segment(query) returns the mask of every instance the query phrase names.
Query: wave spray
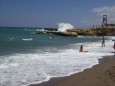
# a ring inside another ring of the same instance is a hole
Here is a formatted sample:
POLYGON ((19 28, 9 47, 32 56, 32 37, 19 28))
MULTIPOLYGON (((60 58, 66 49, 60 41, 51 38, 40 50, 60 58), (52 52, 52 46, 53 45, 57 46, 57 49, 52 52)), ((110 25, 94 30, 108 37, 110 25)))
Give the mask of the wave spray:
POLYGON ((58 23, 58 27, 59 25, 58 30, 58 31, 62 32, 66 32, 67 29, 74 29, 74 26, 69 23, 58 23))

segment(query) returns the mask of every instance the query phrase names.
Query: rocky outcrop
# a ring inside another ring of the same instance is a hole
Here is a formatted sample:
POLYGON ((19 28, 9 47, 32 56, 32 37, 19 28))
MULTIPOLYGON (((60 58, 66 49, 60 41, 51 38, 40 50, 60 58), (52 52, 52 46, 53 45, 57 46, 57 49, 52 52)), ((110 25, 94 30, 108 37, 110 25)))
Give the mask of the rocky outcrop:
POLYGON ((79 35, 86 35, 91 36, 96 35, 96 30, 92 29, 75 29, 71 30, 67 30, 67 31, 72 32, 76 32, 78 36, 79 35))
POLYGON ((36 34, 46 34, 48 32, 44 31, 40 31, 36 32, 36 34))
POLYGON ((39 31, 35 34, 52 34, 62 36, 70 36, 74 37, 77 36, 77 32, 75 31, 70 31, 72 30, 63 32, 55 31, 45 30, 47 31, 39 31))
POLYGON ((53 34, 63 36, 73 36, 73 37, 77 36, 77 33, 75 32, 70 32, 66 31, 68 32, 53 32, 53 34))
POLYGON ((109 36, 115 36, 115 28, 102 28, 104 29, 100 28, 88 28, 84 29, 79 29, 67 30, 71 32, 72 31, 77 33, 77 35, 91 36, 100 36, 104 35, 109 36))
POLYGON ((87 28, 85 29, 69 29, 65 32, 51 31, 50 31, 37 32, 37 34, 53 34, 63 36, 70 36, 74 37, 79 35, 90 36, 100 36, 104 35, 109 36, 115 36, 115 28, 102 28, 104 29, 100 28, 87 28))

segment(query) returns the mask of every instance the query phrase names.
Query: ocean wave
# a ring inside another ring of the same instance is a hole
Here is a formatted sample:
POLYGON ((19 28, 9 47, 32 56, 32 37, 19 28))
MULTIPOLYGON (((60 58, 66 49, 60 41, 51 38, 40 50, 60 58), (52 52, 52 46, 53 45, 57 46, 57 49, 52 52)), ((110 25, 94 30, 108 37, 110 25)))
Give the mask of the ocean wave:
POLYGON ((112 46, 111 48, 112 41, 108 41, 110 40, 106 41, 106 47, 101 47, 101 43, 100 42, 96 42, 88 43, 89 42, 84 43, 77 43, 70 45, 72 47, 68 49, 58 50, 58 52, 52 52, 49 48, 49 52, 39 52, 39 50, 33 51, 35 52, 22 54, 18 53, 13 55, 8 56, 0 57, 0 59, 5 59, 0 62, 0 68, 4 69, 2 70, 0 70, 0 79, 1 79, 0 83, 1 85, 10 86, 17 86, 26 85, 37 82, 40 83, 44 81, 46 81, 53 77, 69 76, 70 75, 74 73, 80 72, 87 68, 89 68, 96 64, 98 64, 98 59, 105 55, 112 55, 111 51, 113 51, 112 46), (84 53, 80 53, 79 50, 79 46, 82 44, 83 44, 85 49, 86 49, 90 52, 84 53))
POLYGON ((26 39, 28 38, 24 39, 21 40, 25 41, 32 41, 34 39, 30 38, 26 39))

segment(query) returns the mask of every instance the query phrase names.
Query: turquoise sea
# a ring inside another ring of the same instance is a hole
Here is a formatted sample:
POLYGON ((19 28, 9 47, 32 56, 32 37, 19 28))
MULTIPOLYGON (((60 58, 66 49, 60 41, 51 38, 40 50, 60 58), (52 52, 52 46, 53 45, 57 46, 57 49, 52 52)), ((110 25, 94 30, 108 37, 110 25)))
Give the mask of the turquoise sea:
POLYGON ((84 69, 92 67, 94 65, 98 64, 98 59, 101 58, 106 55, 112 55, 113 47, 112 49, 113 42, 111 41, 113 37, 106 37, 106 47, 101 47, 101 41, 102 37, 86 36, 70 37, 66 37, 49 34, 35 34, 37 31, 43 29, 41 28, 36 28, 8 27, 0 27, 0 86, 24 86, 28 85, 32 83, 40 83, 44 81, 46 81, 53 77, 57 77, 66 76, 85 70, 84 69), (90 52, 85 53, 81 53, 80 54, 79 49, 81 45, 84 45, 84 48, 90 52))

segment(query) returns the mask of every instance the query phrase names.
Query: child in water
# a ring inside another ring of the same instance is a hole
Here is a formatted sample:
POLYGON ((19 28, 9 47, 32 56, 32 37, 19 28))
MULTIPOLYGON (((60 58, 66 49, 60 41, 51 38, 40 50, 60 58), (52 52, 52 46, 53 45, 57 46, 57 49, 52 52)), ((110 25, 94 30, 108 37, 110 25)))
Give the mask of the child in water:
POLYGON ((78 51, 83 52, 83 44, 82 46, 81 44, 80 49, 80 50, 78 51))
POLYGON ((84 51, 83 49, 83 45, 81 45, 80 48, 80 50, 78 51, 83 52, 87 52, 89 51, 84 51))

